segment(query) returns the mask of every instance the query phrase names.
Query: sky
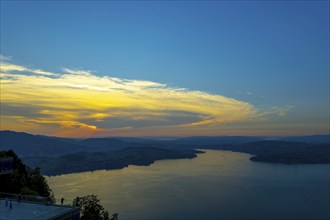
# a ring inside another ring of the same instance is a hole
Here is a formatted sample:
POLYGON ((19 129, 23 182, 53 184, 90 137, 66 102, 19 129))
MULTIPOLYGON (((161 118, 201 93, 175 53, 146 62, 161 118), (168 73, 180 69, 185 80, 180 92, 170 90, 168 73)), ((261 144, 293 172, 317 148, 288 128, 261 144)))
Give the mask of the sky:
POLYGON ((12 130, 38 134, 68 137, 142 136, 205 136, 228 135, 280 136, 330 134, 329 98, 329 1, 37 1, 1 1, 0 40, 1 67, 0 72, 1 130, 12 130))

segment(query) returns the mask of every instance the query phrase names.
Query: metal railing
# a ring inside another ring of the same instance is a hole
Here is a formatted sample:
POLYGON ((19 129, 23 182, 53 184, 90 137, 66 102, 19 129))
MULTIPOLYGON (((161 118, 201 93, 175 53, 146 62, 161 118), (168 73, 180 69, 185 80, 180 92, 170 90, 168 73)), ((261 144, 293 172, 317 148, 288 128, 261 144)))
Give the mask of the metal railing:
POLYGON ((72 203, 74 201, 68 200, 64 200, 63 204, 61 204, 61 199, 49 198, 51 197, 35 196, 27 195, 15 194, 0 192, 0 199, 6 199, 13 200, 19 202, 24 202, 35 203, 52 205, 56 205, 73 206, 72 203))
MULTIPOLYGON (((62 204, 55 203, 57 202, 53 200, 52 199, 51 201, 49 197, 35 196, 16 194, 12 194, 8 193, 0 192, 0 200, 5 199, 12 201, 22 202, 27 203, 31 203, 43 205, 60 206, 62 206, 62 204)), ((80 220, 80 211, 79 207, 76 207, 71 204, 68 204, 69 201, 66 201, 66 203, 63 203, 63 207, 67 207, 70 209, 65 209, 63 212, 56 215, 48 219, 51 220, 65 220, 69 219, 74 220, 80 220)))

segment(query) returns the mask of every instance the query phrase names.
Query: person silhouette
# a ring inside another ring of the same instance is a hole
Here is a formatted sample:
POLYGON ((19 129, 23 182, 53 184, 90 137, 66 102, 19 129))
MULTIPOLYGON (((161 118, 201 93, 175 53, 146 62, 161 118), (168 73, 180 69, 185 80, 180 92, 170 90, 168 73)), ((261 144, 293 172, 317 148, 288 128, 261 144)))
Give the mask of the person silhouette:
POLYGON ((9 209, 12 210, 13 209, 12 202, 11 200, 9 203, 9 209))
POLYGON ((61 204, 62 206, 64 202, 64 198, 62 196, 61 200, 61 204))

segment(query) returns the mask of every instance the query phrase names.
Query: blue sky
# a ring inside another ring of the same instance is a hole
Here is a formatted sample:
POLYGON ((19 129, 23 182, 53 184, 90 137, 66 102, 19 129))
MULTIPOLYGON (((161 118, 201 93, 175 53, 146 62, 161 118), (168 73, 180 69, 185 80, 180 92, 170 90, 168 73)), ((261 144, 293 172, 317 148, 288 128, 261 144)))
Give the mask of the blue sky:
MULTIPOLYGON (((219 95, 251 104, 262 115, 269 115, 252 125, 243 121, 234 121, 236 130, 251 135, 267 129, 267 135, 329 133, 329 1, 152 1, 131 1, 117 2, 97 1, 70 2, 12 1, 1 1, 1 55, 8 58, 6 63, 13 63, 20 66, 58 73, 64 68, 92 71, 95 76, 109 76, 122 79, 151 81, 166 85, 172 88, 184 88, 190 91, 200 91, 214 95, 219 95), (275 112, 284 117, 276 117, 268 113, 275 112)), ((154 135, 170 135, 165 129, 154 135)), ((210 135, 234 134, 221 131, 210 135)), ((231 124, 227 124, 222 127, 230 130, 231 124)), ((196 135, 198 131, 190 133, 196 135)))

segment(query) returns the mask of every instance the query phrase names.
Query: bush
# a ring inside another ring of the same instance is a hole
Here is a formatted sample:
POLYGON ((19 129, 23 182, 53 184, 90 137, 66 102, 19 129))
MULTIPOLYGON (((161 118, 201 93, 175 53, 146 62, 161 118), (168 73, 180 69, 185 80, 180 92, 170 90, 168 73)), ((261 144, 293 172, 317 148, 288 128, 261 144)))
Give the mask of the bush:
POLYGON ((38 196, 39 195, 38 192, 35 191, 30 189, 31 188, 26 187, 22 187, 24 188, 21 188, 21 194, 26 195, 34 196, 38 196))

